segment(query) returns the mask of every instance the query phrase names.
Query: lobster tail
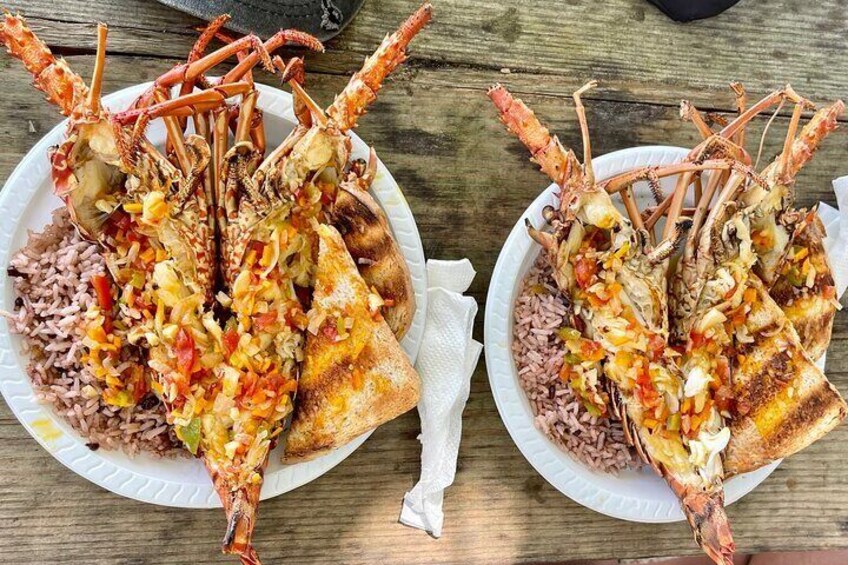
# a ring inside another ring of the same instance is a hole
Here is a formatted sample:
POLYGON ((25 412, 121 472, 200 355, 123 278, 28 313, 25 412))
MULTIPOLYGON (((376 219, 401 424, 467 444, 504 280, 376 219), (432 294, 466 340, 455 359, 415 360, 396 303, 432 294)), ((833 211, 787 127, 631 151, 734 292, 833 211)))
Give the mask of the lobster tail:
POLYGON ((82 78, 71 70, 63 59, 56 59, 48 47, 28 27, 24 19, 6 12, 0 27, 0 38, 12 56, 21 60, 28 71, 33 75, 35 87, 44 92, 50 102, 58 106, 63 115, 69 116, 84 103, 88 95, 88 90, 82 78))
POLYGON ((366 112, 366 108, 375 100, 385 78, 406 60, 406 48, 414 37, 432 18, 432 4, 426 2, 405 21, 397 31, 386 37, 380 46, 365 62, 361 70, 354 74, 346 87, 336 98, 327 113, 334 121, 338 127, 344 131, 354 128, 358 118, 366 112))
POLYGON ((735 552, 735 545, 727 516, 725 511, 723 491, 719 489, 709 492, 703 490, 686 487, 675 481, 669 480, 670 485, 682 502, 682 507, 693 532, 697 543, 708 556, 718 565, 733 565, 733 556, 735 552))
POLYGON ((227 519, 227 529, 222 542, 222 552, 229 554, 239 554, 244 564, 260 563, 255 551, 252 546, 252 537, 256 519, 256 513, 259 502, 261 483, 253 485, 247 485, 231 491, 227 484, 218 484, 224 482, 218 476, 215 480, 216 488, 222 501, 227 519))

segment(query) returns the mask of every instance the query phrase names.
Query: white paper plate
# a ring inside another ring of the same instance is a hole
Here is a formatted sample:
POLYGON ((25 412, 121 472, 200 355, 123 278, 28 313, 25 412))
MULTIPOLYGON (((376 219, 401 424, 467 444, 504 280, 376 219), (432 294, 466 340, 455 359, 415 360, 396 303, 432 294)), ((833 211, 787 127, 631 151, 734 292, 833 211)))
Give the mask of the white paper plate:
MULTIPOLYGON (((685 519, 678 501, 664 481, 649 470, 625 471, 616 476, 592 471, 569 456, 534 426, 530 404, 519 382, 511 350, 513 323, 513 306, 522 279, 533 263, 541 248, 526 234, 525 217, 537 228, 545 225, 541 212, 545 206, 555 203, 555 185, 551 184, 530 206, 515 225, 501 252, 494 270, 487 298, 485 324, 486 361, 490 383, 500 415, 514 441, 525 457, 544 478, 562 493, 582 505, 609 516, 630 521, 656 523, 677 521, 685 519)), ((636 167, 669 164, 679 161, 688 153, 688 149, 662 146, 645 146, 615 152, 593 159, 596 176, 601 180, 636 167)), ((748 493, 768 476, 778 466, 779 461, 754 472, 729 479, 725 484, 726 502, 730 504, 748 493)), ((635 186, 634 192, 641 209, 654 200, 644 182, 635 186)), ((674 189, 675 178, 662 179, 663 189, 668 193, 674 189)))
MULTIPOLYGON (((112 492, 141 501, 163 505, 192 508, 220 507, 220 502, 200 461, 193 459, 166 460, 143 454, 131 458, 120 452, 90 451, 80 436, 53 412, 52 408, 38 403, 25 370, 28 359, 22 354, 20 336, 11 335, 7 321, 0 315, 0 391, 17 418, 37 441, 58 460, 78 474, 112 492)), ((27 230, 39 230, 50 221, 51 212, 62 204, 52 193, 47 154, 48 148, 62 139, 67 125, 63 122, 37 143, 11 174, 0 196, 0 309, 12 311, 14 298, 11 279, 5 275, 11 256, 26 243, 27 230)), ((398 186, 381 161, 372 191, 386 213, 411 272, 417 307, 412 325, 401 345, 413 362, 418 352, 424 327, 426 304, 426 272, 422 245, 412 213, 398 186)), ((363 443, 370 434, 366 434, 347 445, 313 461, 285 466, 280 463, 281 448, 272 452, 261 496, 265 499, 279 495, 314 480, 342 461, 363 443)), ((265 124, 269 146, 276 146, 293 128, 295 123, 290 93, 258 84, 260 92, 259 105, 265 113, 265 124)), ((104 98, 105 106, 114 109, 125 109, 150 83, 125 89, 104 98)), ((368 158, 368 145, 352 133, 353 158, 368 158)), ((164 144, 165 133, 161 121, 153 124, 148 133, 151 140, 160 146, 164 144)), ((39 94, 33 89, 32 96, 39 99, 39 94)))

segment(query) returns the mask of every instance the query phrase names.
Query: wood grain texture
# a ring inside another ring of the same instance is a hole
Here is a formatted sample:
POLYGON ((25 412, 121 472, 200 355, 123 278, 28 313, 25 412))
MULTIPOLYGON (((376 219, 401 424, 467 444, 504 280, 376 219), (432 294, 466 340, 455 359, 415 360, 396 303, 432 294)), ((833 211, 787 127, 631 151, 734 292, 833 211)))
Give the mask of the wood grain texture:
MULTIPOLYGON (((498 251, 521 212, 548 183, 527 160, 526 152, 499 124, 484 89, 499 80, 520 94, 569 146, 580 145, 570 93, 589 77, 603 82, 587 101, 595 154, 646 144, 692 145, 698 139, 692 126, 679 121, 677 103, 685 96, 704 109, 731 110, 734 102, 725 84, 742 79, 755 97, 787 82, 820 103, 843 96, 848 79, 848 15, 839 1, 762 0, 743 2, 718 18, 689 25, 673 24, 642 0, 499 1, 441 0, 435 6, 435 22, 415 42, 410 63, 391 79, 357 132, 374 146, 405 192, 415 214, 428 258, 470 258, 479 272, 471 291, 482 307, 498 251)), ((641 525, 612 520, 578 506, 549 486, 522 457, 499 420, 482 362, 473 377, 456 482, 445 495, 445 535, 438 541, 396 523, 403 493, 416 482, 418 471, 418 417, 410 413, 378 430, 353 456, 318 481, 262 504, 256 542, 266 563, 346 562, 425 563, 558 562, 576 558, 661 556, 698 553, 685 524, 641 525)), ((70 473, 32 440, 4 404, 0 402, 0 531, 0 561, 7 563, 227 563, 216 551, 224 521, 219 512, 158 508, 119 498, 70 473)), ((845 426, 784 464, 761 487, 728 510, 741 551, 848 547, 848 476, 843 471, 848 430, 845 426)), ((156 3, 132 1, 28 0, 9 3, 32 19, 33 27, 86 76, 91 71, 95 20, 111 24, 105 92, 153 78, 177 61, 190 48, 198 21, 156 3)), ((307 55, 310 91, 326 104, 384 35, 414 9, 417 0, 369 0, 355 21, 322 55, 307 55)), ((17 62, 0 56, 4 87, 0 108, 0 181, 4 181, 25 152, 60 119, 29 85, 30 80, 17 62)), ((829 180, 846 172, 848 145, 840 129, 801 175, 799 202, 834 201, 829 180)), ((828 375, 843 392, 848 392, 848 313, 838 313, 828 361, 828 375)), ((762 155, 768 160, 779 146, 786 117, 778 118, 762 155)), ((754 147, 765 118, 756 123, 748 144, 754 147)))

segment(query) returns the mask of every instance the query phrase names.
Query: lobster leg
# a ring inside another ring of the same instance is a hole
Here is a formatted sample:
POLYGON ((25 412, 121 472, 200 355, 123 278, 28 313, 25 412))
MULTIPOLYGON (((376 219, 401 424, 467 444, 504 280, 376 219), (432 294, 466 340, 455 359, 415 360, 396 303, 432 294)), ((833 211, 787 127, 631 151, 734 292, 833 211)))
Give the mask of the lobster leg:
POLYGON ((323 110, 308 94, 302 86, 303 78, 303 61, 298 58, 291 59, 287 65, 278 55, 273 59, 273 64, 281 72, 281 82, 290 84, 293 92, 295 101, 295 112, 301 125, 305 127, 311 127, 313 122, 317 122, 319 126, 326 127, 329 120, 323 110))
MULTIPOLYGON (((229 14, 222 14, 211 21, 203 30, 194 45, 187 60, 187 64, 191 64, 201 59, 209 44, 218 34, 223 27, 228 23, 231 18, 229 14)), ((180 96, 192 93, 195 83, 195 78, 191 78, 183 82, 180 91, 180 96)), ((243 57, 243 51, 239 51, 236 56, 243 57)))
MULTIPOLYGON (((739 82, 730 82, 730 87, 733 91, 735 96, 737 109, 739 115, 745 112, 745 109, 747 105, 747 94, 743 85, 739 82)), ((737 134, 734 136, 733 141, 740 147, 744 148, 745 140, 745 128, 739 130, 737 134)))
POLYGON ((714 132, 704 120, 700 112, 694 106, 689 100, 682 100, 680 108, 680 115, 682 119, 692 122, 704 138, 712 136, 714 132))
MULTIPOLYGON (((263 51, 267 54, 271 53, 283 46, 287 44, 292 44, 302 46, 318 52, 324 52, 323 44, 316 38, 306 33, 296 30, 286 29, 278 32, 263 44, 263 51)), ((224 84, 241 80, 248 72, 260 62, 261 58, 261 54, 256 52, 252 52, 239 62, 235 67, 220 78, 218 84, 224 84)), ((273 72, 269 58, 268 65, 268 70, 273 72)))
POLYGON ((217 86, 212 89, 195 92, 175 99, 167 100, 146 107, 138 108, 115 114, 112 119, 122 125, 127 125, 132 123, 143 114, 153 119, 166 115, 177 115, 188 116, 201 112, 208 111, 224 102, 229 97, 247 92, 251 89, 251 85, 244 82, 239 82, 225 85, 217 86))

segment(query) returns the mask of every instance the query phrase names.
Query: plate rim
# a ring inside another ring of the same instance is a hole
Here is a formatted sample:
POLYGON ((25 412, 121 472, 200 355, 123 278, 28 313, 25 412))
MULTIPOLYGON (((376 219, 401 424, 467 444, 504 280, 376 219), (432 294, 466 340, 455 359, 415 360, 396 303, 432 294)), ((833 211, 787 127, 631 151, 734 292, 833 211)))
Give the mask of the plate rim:
MULTIPOLYGON (((24 363, 27 357, 13 345, 8 321, 0 315, 0 392, 17 420, 46 451, 67 468, 96 485, 124 497, 156 505, 186 508, 218 508, 221 504, 211 484, 195 485, 139 473, 112 461, 149 460, 152 465, 163 460, 144 453, 131 457, 122 451, 91 451, 80 436, 49 405, 38 402, 24 363), (51 431, 44 433, 36 430, 33 423, 45 420, 51 431)), ((412 275, 416 309, 410 330, 400 343, 414 365, 421 344, 427 307, 425 257, 417 225, 402 190, 383 163, 379 161, 373 194, 385 212, 412 275)), ((0 217, 14 219, 0 224, 0 265, 3 271, 17 250, 12 243, 19 230, 27 207, 42 192, 39 188, 49 173, 47 150, 62 137, 68 122, 66 118, 38 140, 13 169, 0 192, 0 217)), ((275 497, 315 480, 343 461, 369 437, 373 430, 322 457, 267 472, 261 496, 262 500, 275 497)), ((295 124, 291 94, 275 87, 257 83, 260 109, 295 124)), ((146 82, 124 88, 103 97, 104 105, 125 103, 138 95, 152 83, 146 82)), ((353 152, 367 156, 369 146, 354 132, 350 132, 353 152)), ((3 305, 5 293, 11 291, 10 279, 0 272, 0 309, 3 305)), ((279 456, 279 447, 270 456, 279 456)))
MULTIPOLYGON (((538 227, 543 226, 542 209, 554 199, 555 184, 549 184, 523 212, 504 243, 492 274, 486 301, 484 331, 487 375, 499 414, 513 441, 531 466, 557 490, 580 505, 613 518, 641 523, 664 523, 682 521, 685 517, 676 499, 669 489, 667 500, 652 501, 615 491, 598 484, 598 477, 609 478, 606 474, 594 472, 572 458, 535 427, 529 402, 519 383, 511 348, 513 319, 512 310, 523 267, 529 255, 536 256, 540 247, 526 235, 525 219, 538 227)), ((685 157, 689 150, 681 147, 653 145, 627 148, 593 158, 596 175, 600 180, 633 168, 650 164, 669 164, 685 157)), ((778 460, 753 472, 728 479, 725 483, 726 505, 730 505, 750 492, 771 474, 782 461, 778 460)))

